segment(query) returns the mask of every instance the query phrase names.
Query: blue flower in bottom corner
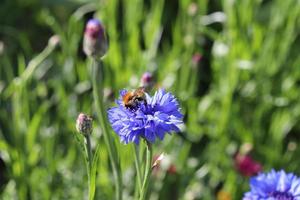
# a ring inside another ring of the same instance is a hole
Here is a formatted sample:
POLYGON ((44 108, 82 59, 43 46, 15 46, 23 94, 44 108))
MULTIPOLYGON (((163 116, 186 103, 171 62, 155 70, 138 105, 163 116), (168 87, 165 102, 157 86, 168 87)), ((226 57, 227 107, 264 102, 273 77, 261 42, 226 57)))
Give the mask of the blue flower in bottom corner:
POLYGON ((267 173, 262 173, 257 176, 250 179, 250 186, 251 190, 245 194, 243 200, 300 200, 300 179, 295 175, 291 173, 287 173, 282 170, 280 171, 271 170, 271 172, 267 173))
POLYGON ((179 132, 178 125, 182 124, 182 115, 180 111, 179 105, 175 97, 171 94, 160 88, 152 97, 145 92, 143 88, 140 88, 134 91, 120 90, 120 98, 116 101, 119 106, 108 109, 108 118, 114 131, 120 136, 122 142, 126 144, 130 142, 134 142, 138 144, 141 137, 149 142, 154 143, 157 137, 162 141, 166 133, 179 132))

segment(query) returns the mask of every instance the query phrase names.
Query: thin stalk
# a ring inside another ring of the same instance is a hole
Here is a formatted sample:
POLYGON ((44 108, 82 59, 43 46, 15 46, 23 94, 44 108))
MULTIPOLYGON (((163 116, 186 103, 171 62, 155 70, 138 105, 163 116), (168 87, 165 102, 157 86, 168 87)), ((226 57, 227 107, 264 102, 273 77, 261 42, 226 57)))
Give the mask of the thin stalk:
POLYGON ((149 182, 152 169, 151 162, 152 164, 152 148, 150 143, 146 141, 146 163, 144 177, 141 193, 140 198, 139 200, 145 200, 147 192, 149 182))
POLYGON ((135 165, 137 174, 137 178, 138 192, 139 190, 138 194, 140 194, 142 189, 142 183, 141 168, 139 157, 139 146, 138 146, 134 144, 134 153, 135 165))
POLYGON ((108 152, 111 164, 114 177, 116 184, 116 199, 118 200, 122 200, 122 180, 121 171, 118 159, 116 148, 109 134, 109 130, 107 125, 106 114, 105 109, 103 103, 103 66, 101 62, 102 61, 97 61, 93 59, 92 62, 92 72, 93 92, 93 96, 95 103, 97 116, 98 116, 103 133, 104 139, 108 152), (101 93, 100 95, 98 94, 101 93))
POLYGON ((85 135, 86 142, 85 147, 88 159, 87 168, 88 181, 89 189, 88 188, 89 194, 89 199, 91 199, 91 193, 90 195, 91 189, 91 180, 92 182, 91 178, 92 174, 91 175, 92 171, 92 152, 90 139, 90 135, 85 135))
MULTIPOLYGON (((140 192, 140 190, 137 183, 136 185, 135 183, 134 193, 133 200, 138 200, 140 192)), ((136 183, 137 181, 137 176, 136 178, 136 183)))
POLYGON ((90 137, 89 135, 85 135, 86 143, 86 147, 88 159, 89 171, 91 171, 92 165, 92 153, 91 144, 90 137))

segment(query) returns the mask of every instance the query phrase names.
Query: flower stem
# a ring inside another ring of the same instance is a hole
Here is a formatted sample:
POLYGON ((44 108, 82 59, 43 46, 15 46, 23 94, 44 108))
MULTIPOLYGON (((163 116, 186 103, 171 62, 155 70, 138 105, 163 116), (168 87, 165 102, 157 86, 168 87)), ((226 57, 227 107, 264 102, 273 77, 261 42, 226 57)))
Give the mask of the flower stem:
POLYGON ((139 146, 134 144, 134 152, 135 164, 137 175, 138 194, 142 193, 141 192, 142 186, 142 182, 141 169, 139 157, 139 146))
POLYGON ((92 164, 92 151, 91 146, 90 137, 89 135, 85 135, 86 143, 86 147, 88 159, 89 170, 91 170, 92 164))
POLYGON ((93 174, 91 174, 92 168, 92 152, 90 139, 90 135, 85 135, 86 143, 86 151, 88 159, 88 164, 87 169, 88 179, 89 191, 88 189, 89 193, 89 199, 91 199, 91 193, 90 195, 91 189, 91 183, 92 179, 91 175, 93 174))
POLYGON ((108 152, 109 156, 116 185, 116 199, 118 200, 122 200, 122 179, 120 166, 117 153, 115 144, 113 143, 112 139, 109 134, 109 129, 107 125, 106 114, 103 102, 103 68, 101 61, 96 61, 94 58, 92 61, 92 72, 93 92, 93 96, 95 103, 96 111, 103 133, 104 139, 108 152))
POLYGON ((149 182, 152 169, 151 162, 152 164, 152 148, 150 143, 146 141, 146 165, 145 167, 144 178, 141 192, 140 199, 138 200, 145 200, 147 192, 149 182))

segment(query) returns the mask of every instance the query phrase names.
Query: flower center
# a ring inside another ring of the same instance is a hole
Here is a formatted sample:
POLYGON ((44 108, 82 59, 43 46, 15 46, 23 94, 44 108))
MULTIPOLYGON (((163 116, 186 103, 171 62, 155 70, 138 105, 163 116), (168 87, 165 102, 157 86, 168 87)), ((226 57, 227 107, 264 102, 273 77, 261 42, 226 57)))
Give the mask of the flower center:
POLYGON ((277 200, 294 200, 294 198, 292 194, 286 192, 282 192, 274 191, 276 192, 272 192, 270 195, 270 197, 273 197, 277 200))

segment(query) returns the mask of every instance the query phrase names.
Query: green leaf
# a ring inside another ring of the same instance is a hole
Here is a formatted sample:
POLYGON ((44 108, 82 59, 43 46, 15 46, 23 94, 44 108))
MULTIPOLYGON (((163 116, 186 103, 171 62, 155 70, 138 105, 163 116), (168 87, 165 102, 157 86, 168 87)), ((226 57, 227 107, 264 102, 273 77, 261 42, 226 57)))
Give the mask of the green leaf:
POLYGON ((100 152, 100 145, 98 144, 94 155, 92 163, 92 167, 90 176, 89 195, 89 200, 93 200, 95 195, 96 187, 96 182, 97 170, 99 158, 100 152))

